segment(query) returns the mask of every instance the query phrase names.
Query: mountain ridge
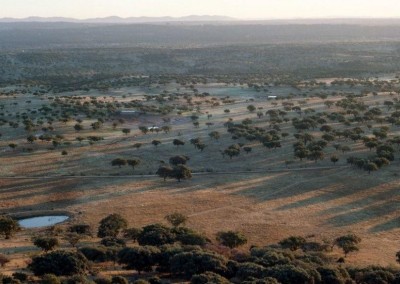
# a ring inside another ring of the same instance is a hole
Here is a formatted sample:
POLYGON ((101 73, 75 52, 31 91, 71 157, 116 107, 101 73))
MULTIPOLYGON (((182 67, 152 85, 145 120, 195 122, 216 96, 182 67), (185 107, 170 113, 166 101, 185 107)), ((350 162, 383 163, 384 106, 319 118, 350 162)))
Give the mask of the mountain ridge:
POLYGON ((215 15, 188 15, 190 16, 178 17, 171 17, 167 16, 163 17, 132 17, 124 18, 116 16, 112 16, 101 18, 78 19, 66 17, 38 17, 34 16, 23 18, 0 18, 1 23, 28 22, 58 22, 81 23, 114 23, 119 24, 127 23, 125 24, 136 23, 143 23, 166 22, 192 22, 215 21, 237 21, 239 20, 231 17, 215 15))

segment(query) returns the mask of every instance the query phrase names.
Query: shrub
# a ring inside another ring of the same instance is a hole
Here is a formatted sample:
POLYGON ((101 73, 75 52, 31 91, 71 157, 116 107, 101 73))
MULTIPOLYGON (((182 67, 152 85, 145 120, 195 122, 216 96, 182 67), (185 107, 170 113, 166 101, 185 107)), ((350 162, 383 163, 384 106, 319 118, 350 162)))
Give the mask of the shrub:
POLYGON ((170 244, 175 242, 175 236, 168 227, 166 227, 160 224, 153 224, 143 227, 143 229, 138 238, 138 242, 140 245, 159 246, 165 244, 170 244))
POLYGON ((101 238, 108 237, 116 237, 119 233, 122 230, 127 228, 127 221, 121 215, 117 214, 112 214, 100 220, 100 225, 99 227, 97 236, 101 238))
POLYGON ((51 237, 38 237, 33 240, 33 244, 41 249, 46 252, 52 250, 57 247, 59 246, 59 242, 57 238, 51 237))
POLYGON ((113 237, 106 237, 101 240, 101 244, 106 247, 124 247, 126 246, 126 242, 122 239, 117 238, 113 237))
POLYGON ((217 241, 221 243, 221 244, 230 248, 234 248, 244 244, 248 242, 247 241, 246 237, 242 234, 238 232, 230 231, 226 231, 228 232, 218 232, 217 235, 217 241))
POLYGON ((42 278, 42 279, 40 283, 43 284, 61 284, 61 281, 60 280, 56 275, 52 274, 45 274, 42 278))
POLYGON ((129 283, 127 279, 125 277, 121 276, 113 276, 111 281, 112 283, 113 284, 127 284, 129 283))
POLYGON ((65 251, 56 251, 43 255, 34 257, 28 267, 36 276, 41 276, 45 274, 53 274, 57 276, 66 276, 78 274, 83 274, 87 270, 88 266, 87 260, 82 254, 78 253, 71 252, 65 251))
POLYGON ((206 284, 210 283, 217 284, 229 284, 230 282, 225 278, 215 273, 211 272, 206 272, 202 274, 194 275, 191 279, 191 284, 206 284))
POLYGON ((160 251, 158 248, 150 246, 142 246, 144 247, 125 248, 119 252, 118 257, 118 263, 125 264, 127 269, 134 269, 141 273, 141 271, 151 271, 152 267, 157 264, 160 251))
POLYGON ((73 225, 68 228, 68 231, 72 233, 76 233, 78 234, 91 236, 92 234, 91 227, 89 225, 85 224, 75 224, 77 225, 73 225))
POLYGON ((223 274, 227 269, 226 265, 227 261, 223 256, 214 253, 199 251, 193 251, 189 252, 185 252, 174 255, 170 260, 170 268, 172 273, 185 276, 189 279, 194 275, 203 273, 208 271, 223 274))

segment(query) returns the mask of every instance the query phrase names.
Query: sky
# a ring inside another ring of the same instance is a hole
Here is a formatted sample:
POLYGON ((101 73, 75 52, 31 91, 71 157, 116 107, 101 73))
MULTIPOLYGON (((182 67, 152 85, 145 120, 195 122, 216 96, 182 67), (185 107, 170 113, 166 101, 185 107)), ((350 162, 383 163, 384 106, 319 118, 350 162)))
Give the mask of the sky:
POLYGON ((0 18, 6 17, 21 18, 31 16, 51 17, 55 16, 70 17, 81 19, 112 16, 128 17, 149 16, 169 16, 178 17, 190 15, 220 15, 229 16, 241 19, 281 19, 304 18, 363 18, 367 17, 380 18, 400 18, 400 0, 0 0, 0 18))

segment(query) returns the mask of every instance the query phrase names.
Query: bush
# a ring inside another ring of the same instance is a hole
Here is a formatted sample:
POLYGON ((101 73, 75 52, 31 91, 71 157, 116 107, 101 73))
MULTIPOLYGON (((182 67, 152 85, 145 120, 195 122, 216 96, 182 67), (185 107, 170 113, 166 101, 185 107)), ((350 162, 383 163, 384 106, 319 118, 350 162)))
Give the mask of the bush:
POLYGON ((17 221, 8 216, 0 216, 0 235, 4 235, 6 239, 8 239, 16 232, 20 230, 20 227, 17 221))
POLYGON ((92 234, 91 227, 89 225, 85 224, 75 224, 77 225, 73 225, 68 228, 68 231, 72 233, 76 233, 78 234, 91 236, 92 234))
POLYGON ((169 223, 175 227, 177 227, 185 223, 187 221, 188 217, 180 213, 172 213, 172 214, 165 216, 165 218, 169 223))
POLYGON ((226 268, 227 260, 223 256, 213 253, 209 252, 197 251, 192 251, 190 252, 185 252, 174 255, 170 260, 170 266, 171 272, 178 275, 182 275, 190 279, 193 275, 198 274, 204 273, 208 271, 217 273, 222 274, 227 271, 227 266, 226 268))
POLYGON ((106 237, 101 240, 101 244, 106 247, 124 247, 126 246, 126 242, 122 239, 117 238, 113 237, 106 237))
POLYGON ((63 280, 63 284, 93 284, 94 282, 89 280, 86 276, 80 275, 74 275, 74 276, 67 278, 64 282, 63 280))
POLYGON ((159 277, 155 276, 153 277, 152 277, 147 281, 151 284, 161 284, 163 283, 161 279, 159 277))
POLYGON ((39 282, 42 284, 61 284, 61 282, 60 280, 56 275, 52 274, 46 274, 41 278, 43 279, 39 282))
POLYGON ((283 284, 290 284, 294 283, 299 284, 305 284, 312 283, 312 278, 307 272, 307 271, 300 267, 296 266, 289 264, 291 265, 281 265, 275 266, 266 270, 265 276, 271 277, 276 279, 283 284))
POLYGON ((306 241, 303 237, 299 236, 291 236, 279 242, 280 245, 284 248, 291 249, 289 250, 294 251, 302 247, 306 242, 306 241))
POLYGON ((203 246, 207 243, 207 239, 203 236, 200 235, 194 231, 188 228, 183 227, 179 227, 172 230, 172 231, 176 236, 176 241, 179 241, 181 244, 186 245, 194 245, 203 246))
POLYGON ((12 274, 12 276, 13 278, 22 282, 24 282, 28 279, 28 275, 25 273, 20 272, 16 272, 12 274))
POLYGON ((137 228, 129 228, 125 230, 124 230, 123 234, 125 238, 135 241, 137 241, 137 240, 139 236, 142 231, 141 229, 137 228))
POLYGON ((217 235, 217 241, 221 243, 221 244, 230 248, 234 248, 242 245, 247 243, 247 241, 246 237, 242 234, 238 232, 230 231, 226 231, 228 232, 218 232, 217 235))
POLYGON ((57 276, 68 276, 78 274, 83 274, 87 270, 88 266, 87 259, 80 253, 76 253, 65 251, 56 251, 43 255, 34 257, 28 267, 36 276, 41 276, 45 274, 53 274, 57 276))
POLYGON ((52 250, 57 247, 59 246, 59 242, 57 238, 51 237, 38 237, 33 240, 33 244, 41 249, 46 252, 52 250))
POLYGON ((134 281, 133 284, 150 284, 147 280, 141 279, 134 281))
POLYGON ((117 214, 112 214, 100 220, 100 225, 99 227, 97 236, 101 238, 108 237, 117 237, 120 231, 127 228, 127 222, 121 215, 117 214))
POLYGON ((112 284, 112 283, 111 279, 107 278, 98 278, 94 279, 94 282, 97 284, 112 284))
POLYGON ((255 278, 259 279, 262 278, 266 270, 263 266, 251 262, 247 262, 245 263, 239 264, 237 274, 236 272, 236 276, 240 279, 245 280, 251 278, 255 278))
POLYGON ((340 270, 336 268, 324 267, 320 267, 316 269, 320 274, 321 275, 322 283, 333 284, 345 284, 347 279, 349 278, 349 277, 348 273, 344 269, 340 270))
POLYGON ((175 235, 171 232, 170 228, 164 226, 159 224, 152 224, 154 225, 150 225, 143 227, 142 231, 139 236, 138 238, 138 242, 140 245, 159 246, 166 244, 171 244, 175 242, 175 235))
POLYGON ((206 272, 202 274, 194 275, 191 279, 191 284, 206 284, 210 283, 217 284, 229 284, 230 282, 225 278, 215 273, 211 272, 206 272))
POLYGON ((147 246, 142 246, 144 247, 125 248, 119 252, 118 257, 118 262, 121 264, 125 264, 127 269, 134 269, 141 273, 141 271, 151 271, 153 266, 154 266, 158 263, 158 259, 160 251, 157 247, 147 246))
POLYGON ((119 276, 113 276, 111 281, 112 283, 113 284, 127 284, 129 283, 127 279, 125 277, 119 276))

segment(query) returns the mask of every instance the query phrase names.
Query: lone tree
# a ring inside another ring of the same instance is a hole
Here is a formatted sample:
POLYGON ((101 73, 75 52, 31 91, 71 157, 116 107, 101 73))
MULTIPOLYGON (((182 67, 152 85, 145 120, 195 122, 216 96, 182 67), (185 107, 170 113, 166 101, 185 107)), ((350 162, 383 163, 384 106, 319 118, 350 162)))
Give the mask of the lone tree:
POLYGON ((185 145, 185 142, 181 141, 183 140, 178 139, 174 139, 173 141, 173 145, 177 146, 177 147, 185 145))
POLYGON ((171 172, 171 177, 177 179, 179 183, 183 179, 189 179, 193 176, 192 175, 191 169, 184 165, 178 165, 174 167, 172 173, 171 172))
POLYGON ((364 170, 369 172, 367 173, 370 174, 372 170, 373 171, 377 171, 379 169, 377 165, 373 162, 368 162, 368 163, 364 165, 364 170))
POLYGON ((126 135, 130 133, 132 131, 128 128, 124 128, 123 130, 122 128, 122 132, 126 135))
POLYGON ((287 238, 280 241, 279 243, 283 248, 287 248, 291 250, 291 251, 295 251, 300 248, 300 247, 306 243, 306 241, 303 237, 299 236, 291 236, 287 238))
POLYGON ((256 109, 257 108, 253 105, 248 105, 247 108, 249 112, 254 112, 256 109))
POLYGON ((112 160, 111 164, 113 165, 111 166, 119 166, 117 167, 121 168, 121 166, 125 166, 127 164, 127 160, 122 158, 117 158, 113 160, 112 160))
POLYGON ((101 238, 108 237, 117 237, 120 231, 127 228, 127 222, 125 218, 118 214, 112 214, 100 220, 100 225, 98 229, 98 233, 97 236, 101 238))
POLYGON ((168 166, 162 166, 157 170, 156 174, 164 179, 164 181, 169 177, 171 177, 172 176, 173 168, 168 166))
POLYGON ((127 159, 127 164, 133 168, 133 171, 137 165, 138 166, 141 162, 141 160, 137 159, 129 159, 128 161, 127 159))
POLYGON ((44 251, 47 252, 54 249, 60 245, 59 241, 57 238, 53 237, 38 237, 33 240, 33 244, 44 251))
POLYGON ((219 132, 217 131, 213 131, 209 133, 209 137, 216 140, 219 140, 221 136, 219 132))
POLYGON ((183 214, 179 213, 173 213, 166 216, 165 217, 165 218, 172 226, 177 227, 184 224, 187 221, 188 217, 183 214))
POLYGON ((151 143, 156 147, 161 144, 161 141, 159 140, 153 140, 151 143))
POLYGON ((335 165, 336 163, 337 161, 338 163, 339 159, 336 155, 332 155, 330 158, 331 162, 335 165))
POLYGON ((12 218, 8 216, 0 216, 0 235, 4 235, 5 237, 5 239, 10 239, 11 236, 16 232, 20 230, 20 227, 17 221, 12 218))
POLYGON ((359 249, 358 245, 361 241, 361 238, 354 234, 349 234, 337 238, 334 243, 336 245, 343 250, 346 258, 347 256, 347 254, 351 252, 358 251, 359 249))
POLYGON ((232 249, 233 248, 238 247, 247 243, 247 241, 246 237, 242 234, 238 232, 231 231, 221 232, 218 232, 216 238, 219 243, 232 249))
POLYGON ((170 164, 176 166, 181 164, 182 165, 186 164, 190 159, 189 157, 181 155, 177 156, 175 156, 170 158, 169 161, 170 164))

